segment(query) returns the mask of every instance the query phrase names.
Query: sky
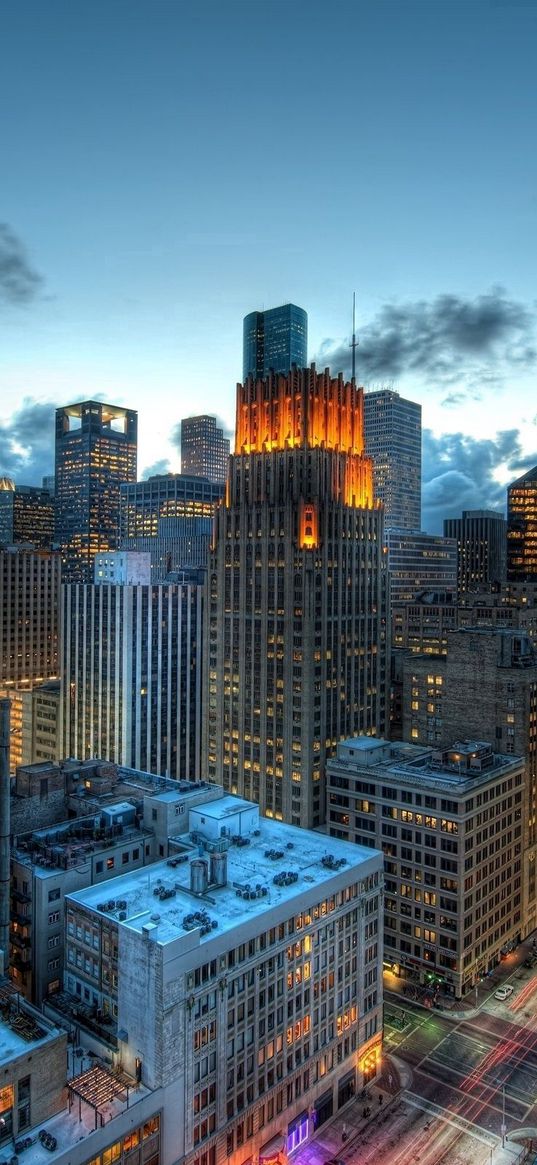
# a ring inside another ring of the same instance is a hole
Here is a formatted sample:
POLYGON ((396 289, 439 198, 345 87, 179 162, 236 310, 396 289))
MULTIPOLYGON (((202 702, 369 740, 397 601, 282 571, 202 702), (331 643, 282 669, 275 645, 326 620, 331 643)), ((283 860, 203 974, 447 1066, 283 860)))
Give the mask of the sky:
POLYGON ((139 409, 139 474, 180 466, 177 427, 182 416, 211 411, 232 431, 236 388, 242 365, 242 319, 249 311, 290 301, 305 307, 309 317, 309 359, 348 373, 352 294, 357 292, 358 378, 368 389, 389 386, 423 405, 424 529, 440 530, 443 517, 481 506, 505 507, 505 485, 537 462, 536 335, 537 153, 535 149, 537 6, 527 0, 203 0, 3 0, 0 20, 0 471, 32 485, 53 470, 54 407, 95 397, 139 409))

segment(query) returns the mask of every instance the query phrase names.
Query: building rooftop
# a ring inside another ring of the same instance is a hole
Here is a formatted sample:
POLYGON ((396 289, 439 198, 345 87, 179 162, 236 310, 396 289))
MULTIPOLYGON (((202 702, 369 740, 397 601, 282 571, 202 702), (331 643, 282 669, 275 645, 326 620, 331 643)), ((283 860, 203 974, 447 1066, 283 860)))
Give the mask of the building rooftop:
POLYGON ((238 816, 248 812, 255 814, 252 830, 202 845, 198 826, 190 832, 184 839, 195 843, 190 850, 141 870, 128 873, 102 885, 92 886, 68 896, 68 900, 117 920, 119 925, 139 932, 158 929, 155 938, 164 945, 191 931, 199 930, 201 942, 208 935, 217 936, 264 912, 305 893, 319 894, 323 885, 346 869, 355 869, 357 877, 365 877, 379 869, 382 855, 377 851, 258 817, 258 807, 230 796, 200 806, 196 820, 237 822, 238 816), (205 893, 194 893, 191 886, 200 866, 200 856, 210 861, 215 856, 227 865, 226 885, 209 884, 205 893))
POLYGON ((32 1007, 20 998, 9 980, 0 980, 0 1065, 5 1065, 20 1055, 28 1053, 34 1047, 56 1038, 62 1033, 32 1007))
POLYGON ((104 806, 102 812, 86 817, 82 817, 34 831, 26 835, 19 836, 12 855, 17 859, 34 868, 36 876, 49 876, 51 872, 60 869, 69 869, 96 854, 110 851, 112 847, 120 846, 134 838, 144 839, 151 833, 134 822, 134 805, 128 802, 113 802, 104 806), (129 814, 133 817, 131 821, 117 820, 129 814))
POLYGON ((490 743, 481 741, 456 741, 451 748, 440 751, 424 745, 415 745, 381 740, 369 741, 367 737, 343 741, 338 745, 337 758, 329 763, 329 769, 335 765, 350 769, 359 767, 370 771, 373 776, 382 773, 382 780, 392 780, 412 786, 418 785, 441 791, 463 793, 523 765, 523 757, 493 753, 490 743), (367 743, 375 747, 368 749, 367 743))

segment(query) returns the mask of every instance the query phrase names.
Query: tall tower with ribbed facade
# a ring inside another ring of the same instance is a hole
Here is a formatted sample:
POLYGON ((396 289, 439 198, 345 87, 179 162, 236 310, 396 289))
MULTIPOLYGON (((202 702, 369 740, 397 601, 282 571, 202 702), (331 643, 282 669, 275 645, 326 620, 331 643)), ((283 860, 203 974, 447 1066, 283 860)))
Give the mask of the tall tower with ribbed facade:
POLYGON ((224 500, 217 510, 208 573, 208 612, 205 648, 207 705, 204 717, 204 773, 228 789, 257 801, 266 815, 310 828, 324 820, 324 766, 341 739, 360 733, 383 735, 386 729, 387 650, 386 579, 382 509, 373 503, 372 462, 364 453, 362 388, 312 367, 256 380, 252 376, 237 387, 236 437, 224 500))

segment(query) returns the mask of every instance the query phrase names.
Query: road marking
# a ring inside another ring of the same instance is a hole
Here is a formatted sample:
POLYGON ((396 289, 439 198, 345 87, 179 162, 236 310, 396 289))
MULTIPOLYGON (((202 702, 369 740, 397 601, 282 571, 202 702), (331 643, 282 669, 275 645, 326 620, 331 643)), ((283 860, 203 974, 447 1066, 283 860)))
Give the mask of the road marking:
POLYGON ((488 1137, 477 1131, 482 1126, 477 1126, 462 1116, 450 1117, 445 1114, 450 1110, 444 1109, 432 1102, 420 1097, 412 1092, 406 1091, 405 1098, 411 1105, 435 1117, 445 1123, 452 1126, 462 1133, 466 1133, 485 1144, 489 1147, 495 1146, 497 1142, 497 1138, 492 1134, 488 1137), (493 1138, 491 1146, 491 1136, 493 1138))

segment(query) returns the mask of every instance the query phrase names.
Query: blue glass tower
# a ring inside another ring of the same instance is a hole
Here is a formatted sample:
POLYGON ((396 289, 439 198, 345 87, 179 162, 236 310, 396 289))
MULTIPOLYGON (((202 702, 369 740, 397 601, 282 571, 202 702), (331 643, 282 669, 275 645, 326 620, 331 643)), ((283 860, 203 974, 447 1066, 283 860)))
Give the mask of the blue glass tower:
POLYGON ((265 378, 271 370, 280 373, 287 374, 293 364, 303 368, 307 365, 307 312, 293 304, 286 304, 279 307, 260 312, 251 312, 244 318, 243 333, 243 382, 250 374, 256 378, 265 378))

